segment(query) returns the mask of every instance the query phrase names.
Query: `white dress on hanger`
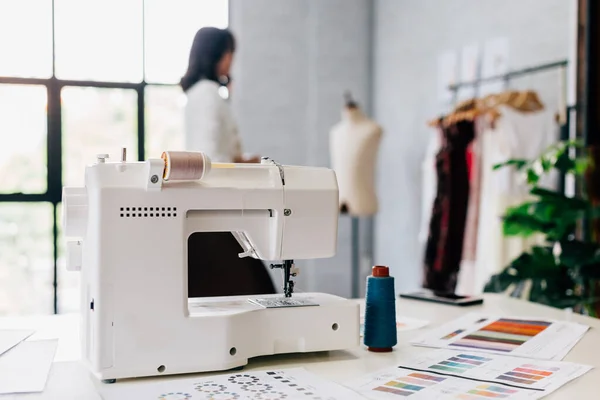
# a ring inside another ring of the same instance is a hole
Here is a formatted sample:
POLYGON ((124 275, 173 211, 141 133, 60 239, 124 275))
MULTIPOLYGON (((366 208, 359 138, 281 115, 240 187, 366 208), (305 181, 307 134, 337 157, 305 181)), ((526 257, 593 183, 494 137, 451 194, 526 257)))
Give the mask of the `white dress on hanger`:
MULTIPOLYGON (((479 216, 477 235, 476 265, 473 276, 459 276, 459 285, 461 294, 473 295, 482 293, 491 276, 500 272, 523 252, 528 250, 534 245, 542 243, 542 235, 533 235, 528 238, 503 236, 502 217, 508 207, 518 205, 530 199, 529 190, 524 174, 518 172, 512 167, 504 167, 498 170, 493 170, 493 165, 512 159, 520 159, 531 160, 536 158, 551 145, 558 141, 558 127, 550 110, 527 113, 517 111, 507 106, 500 106, 499 110, 501 115, 495 122, 494 127, 485 127, 481 135, 481 176, 479 216)), ((544 188, 556 189, 558 174, 552 173, 538 184, 544 188)))

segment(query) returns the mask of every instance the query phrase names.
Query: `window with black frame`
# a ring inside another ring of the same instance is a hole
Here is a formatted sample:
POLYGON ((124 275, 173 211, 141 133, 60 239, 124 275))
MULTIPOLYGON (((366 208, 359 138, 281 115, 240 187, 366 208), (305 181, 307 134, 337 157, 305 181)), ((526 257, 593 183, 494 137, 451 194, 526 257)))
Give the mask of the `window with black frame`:
POLYGON ((96 154, 105 153, 117 159, 122 147, 127 147, 129 159, 143 160, 148 156, 159 156, 164 149, 177 149, 183 146, 183 108, 186 98, 177 84, 187 65, 188 52, 195 32, 203 26, 227 27, 228 21, 228 0, 113 0, 93 1, 71 0, 6 0, 0 4, 0 316, 73 312, 79 308, 78 273, 65 271, 61 230, 61 187, 82 184, 85 164, 95 161, 96 154))

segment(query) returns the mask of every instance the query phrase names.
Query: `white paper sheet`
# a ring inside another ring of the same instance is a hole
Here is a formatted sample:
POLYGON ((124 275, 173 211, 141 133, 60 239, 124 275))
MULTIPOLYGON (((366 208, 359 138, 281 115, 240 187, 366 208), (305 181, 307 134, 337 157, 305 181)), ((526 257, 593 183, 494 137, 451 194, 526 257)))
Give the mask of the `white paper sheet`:
MULTIPOLYGON (((474 82, 479 78, 481 53, 480 46, 478 43, 473 43, 462 47, 460 66, 460 82, 474 82)), ((457 99, 459 101, 470 99, 477 96, 476 95, 475 85, 471 86, 466 86, 462 87, 458 90, 457 99)))
POLYGON ((0 355, 4 353, 18 344, 33 334, 36 331, 30 330, 0 330, 0 355))
POLYGON ((409 397, 413 399, 466 399, 501 398, 513 400, 520 399, 539 399, 555 391, 568 382, 579 377, 589 371, 592 367, 578 364, 552 361, 543 361, 504 356, 437 350, 407 360, 400 366, 383 370, 367 376, 362 380, 349 382, 347 386, 370 399, 397 399, 401 397, 409 397))
POLYGON ((446 51, 438 56, 438 100, 443 103, 449 103, 452 99, 453 92, 449 90, 449 86, 456 84, 457 78, 458 55, 457 55, 456 51, 446 51))
POLYGON ((55 354, 58 340, 25 341, 0 356, 0 394, 43 392, 55 354))
POLYGON ((590 327, 577 323, 551 320, 542 318, 506 318, 475 313, 471 313, 429 331, 412 341, 411 344, 420 346, 451 349, 459 351, 472 351, 514 356, 545 360, 562 360, 587 331, 590 327))
POLYGON ((560 361, 535 360, 524 358, 508 356, 493 355, 471 352, 460 352, 448 350, 437 350, 420 355, 401 363, 401 367, 427 372, 431 372, 451 376, 475 379, 482 381, 507 385, 524 389, 543 390, 547 392, 552 392, 572 380, 590 371, 592 366, 560 361))
MULTIPOLYGON (((482 77, 487 78, 494 77, 508 73, 509 58, 510 46, 507 38, 495 38, 485 42, 483 51, 482 70, 482 77)), ((503 91, 506 87, 506 82, 502 80, 498 80, 496 81, 482 83, 479 90, 479 95, 483 96, 503 91)))
MULTIPOLYGON (((428 325, 430 321, 396 315, 396 320, 397 332, 400 332, 414 330, 422 328, 428 325)), ((364 315, 361 315, 360 320, 360 336, 363 336, 364 332, 364 315)))
POLYGON ((157 382, 138 381, 122 382, 101 386, 100 391, 104 400, 120 400, 143 399, 172 400, 274 400, 282 399, 289 400, 358 400, 364 398, 349 389, 316 376, 301 368, 272 371, 250 371, 233 374, 199 378, 177 378, 161 380, 157 382))

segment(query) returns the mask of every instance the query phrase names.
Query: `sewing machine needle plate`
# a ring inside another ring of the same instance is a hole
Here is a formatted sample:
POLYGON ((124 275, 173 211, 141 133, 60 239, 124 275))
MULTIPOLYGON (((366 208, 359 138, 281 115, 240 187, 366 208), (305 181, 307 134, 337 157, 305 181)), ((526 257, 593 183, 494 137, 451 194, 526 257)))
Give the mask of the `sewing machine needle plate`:
POLYGON ((247 299, 252 303, 260 306, 266 308, 274 308, 295 307, 316 306, 320 305, 308 299, 296 298, 275 297, 273 298, 255 298, 247 299))

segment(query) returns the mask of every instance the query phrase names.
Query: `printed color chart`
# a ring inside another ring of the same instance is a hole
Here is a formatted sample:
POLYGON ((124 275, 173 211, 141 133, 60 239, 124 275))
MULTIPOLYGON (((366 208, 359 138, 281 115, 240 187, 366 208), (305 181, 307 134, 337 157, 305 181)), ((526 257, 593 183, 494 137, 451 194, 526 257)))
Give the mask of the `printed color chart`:
POLYGON ((516 349, 520 346, 546 329, 552 323, 543 321, 525 320, 500 319, 470 334, 450 345, 454 347, 468 348, 478 350, 488 350, 504 352, 508 353, 516 349))
POLYGON ((517 368, 516 368, 497 377, 500 380, 522 384, 532 385, 544 379, 552 376, 556 372, 560 371, 560 369, 555 367, 540 367, 530 364, 526 364, 517 368))
POLYGON ((489 398, 510 398, 510 396, 520 392, 519 390, 513 389, 492 385, 479 385, 474 389, 470 390, 465 394, 461 394, 457 396, 457 399, 466 400, 471 400, 489 398))
POLYGON ((405 397, 417 393, 426 388, 437 384, 444 381, 447 378, 421 373, 412 373, 406 376, 394 379, 381 386, 373 388, 374 391, 382 392, 405 397))
POLYGON ((438 370, 444 372, 457 373, 461 374, 471 369, 482 365, 487 362, 493 360, 489 358, 472 355, 462 354, 457 355, 446 360, 438 362, 437 364, 429 366, 430 369, 438 370))
POLYGON ((451 339, 464 332, 465 330, 463 329, 459 329, 441 338, 443 340, 447 340, 451 339))

